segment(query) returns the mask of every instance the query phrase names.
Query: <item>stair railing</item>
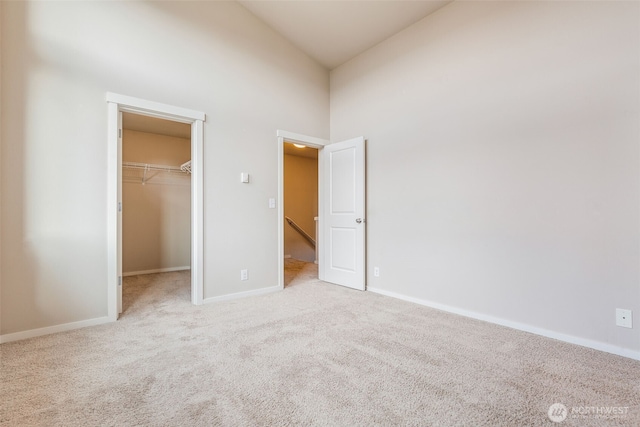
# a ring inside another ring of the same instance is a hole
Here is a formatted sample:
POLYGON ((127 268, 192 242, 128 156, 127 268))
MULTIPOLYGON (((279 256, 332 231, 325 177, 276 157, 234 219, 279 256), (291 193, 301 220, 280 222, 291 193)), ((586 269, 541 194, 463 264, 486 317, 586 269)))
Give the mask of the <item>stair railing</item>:
POLYGON ((285 216, 285 219, 291 227, 299 233, 315 248, 316 246, 316 241, 306 232, 293 220, 289 217, 285 216))

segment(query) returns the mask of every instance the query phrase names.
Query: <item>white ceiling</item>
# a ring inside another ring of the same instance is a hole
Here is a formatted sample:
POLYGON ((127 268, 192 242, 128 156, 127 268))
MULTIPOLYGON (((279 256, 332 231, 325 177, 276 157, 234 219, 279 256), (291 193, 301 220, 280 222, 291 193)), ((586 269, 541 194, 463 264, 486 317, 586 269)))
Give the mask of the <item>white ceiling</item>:
POLYGON ((353 0, 349 1, 319 0, 275 1, 268 0, 256 1, 238 0, 239 3, 322 65, 331 70, 432 13, 453 0, 415 0, 411 1, 395 0, 353 0))
MULTIPOLYGON (((254 1, 236 0, 243 6, 268 25, 329 70, 333 69, 439 9, 454 0, 293 0, 283 1, 261 0, 254 1)), ((124 113, 123 118, 123 128, 133 130, 185 138, 190 138, 190 125, 140 115, 124 113)), ((307 149, 303 150, 286 147, 289 154, 313 157, 316 150, 307 149)))

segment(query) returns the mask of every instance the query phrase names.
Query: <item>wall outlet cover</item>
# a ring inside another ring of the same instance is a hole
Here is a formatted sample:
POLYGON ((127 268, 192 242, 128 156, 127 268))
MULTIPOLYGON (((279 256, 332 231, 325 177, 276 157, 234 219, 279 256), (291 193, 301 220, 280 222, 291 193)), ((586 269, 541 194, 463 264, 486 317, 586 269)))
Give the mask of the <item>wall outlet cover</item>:
POLYGON ((632 328, 632 311, 630 310, 623 309, 617 308, 616 311, 616 325, 619 326, 628 328, 632 328))

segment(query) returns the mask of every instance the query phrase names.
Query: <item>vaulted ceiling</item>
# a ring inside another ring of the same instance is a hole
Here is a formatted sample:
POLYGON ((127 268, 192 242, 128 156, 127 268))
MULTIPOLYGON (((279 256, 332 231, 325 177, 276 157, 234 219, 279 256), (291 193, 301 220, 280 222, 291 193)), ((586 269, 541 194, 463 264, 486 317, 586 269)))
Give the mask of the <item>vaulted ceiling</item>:
MULTIPOLYGON (((238 0, 238 2, 265 23, 323 66, 330 70, 340 65, 434 12, 454 0, 415 0, 411 1, 397 0, 308 0, 278 1, 264 0, 258 1, 238 0)), ((125 129, 155 133, 184 138, 190 138, 190 125, 133 114, 125 114, 123 118, 125 129)), ((288 154, 301 155, 314 155, 288 146, 288 154)))
POLYGON ((329 70, 338 66, 432 13, 453 0, 416 0, 412 1, 394 0, 373 1, 369 0, 335 1, 331 0, 281 1, 262 0, 262 1, 240 0, 237 1, 268 25, 329 70))

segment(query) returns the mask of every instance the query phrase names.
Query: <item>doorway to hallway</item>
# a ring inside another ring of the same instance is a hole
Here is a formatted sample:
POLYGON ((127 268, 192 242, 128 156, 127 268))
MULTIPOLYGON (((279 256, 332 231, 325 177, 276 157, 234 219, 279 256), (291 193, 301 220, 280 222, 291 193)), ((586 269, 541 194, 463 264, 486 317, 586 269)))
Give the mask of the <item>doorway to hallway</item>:
MULTIPOLYGON (((283 176, 284 232, 285 286, 287 286, 288 270, 296 271, 301 264, 308 263, 317 263, 318 175, 318 149, 299 144, 285 143, 284 147, 283 168, 283 176)), ((317 268, 315 268, 315 277, 317 280, 317 268)))
MULTIPOLYGON (((317 210, 318 214, 316 238, 318 270, 319 279, 328 282, 360 290, 366 290, 366 262, 365 239, 366 235, 365 172, 365 141, 363 136, 331 144, 325 140, 280 130, 277 132, 278 142, 278 256, 279 288, 284 289, 285 224, 295 226, 284 218, 284 156, 285 146, 289 143, 318 149, 318 174, 317 187, 318 201, 317 210)), ((295 227, 303 235, 309 233, 304 233, 301 227, 295 227)))

